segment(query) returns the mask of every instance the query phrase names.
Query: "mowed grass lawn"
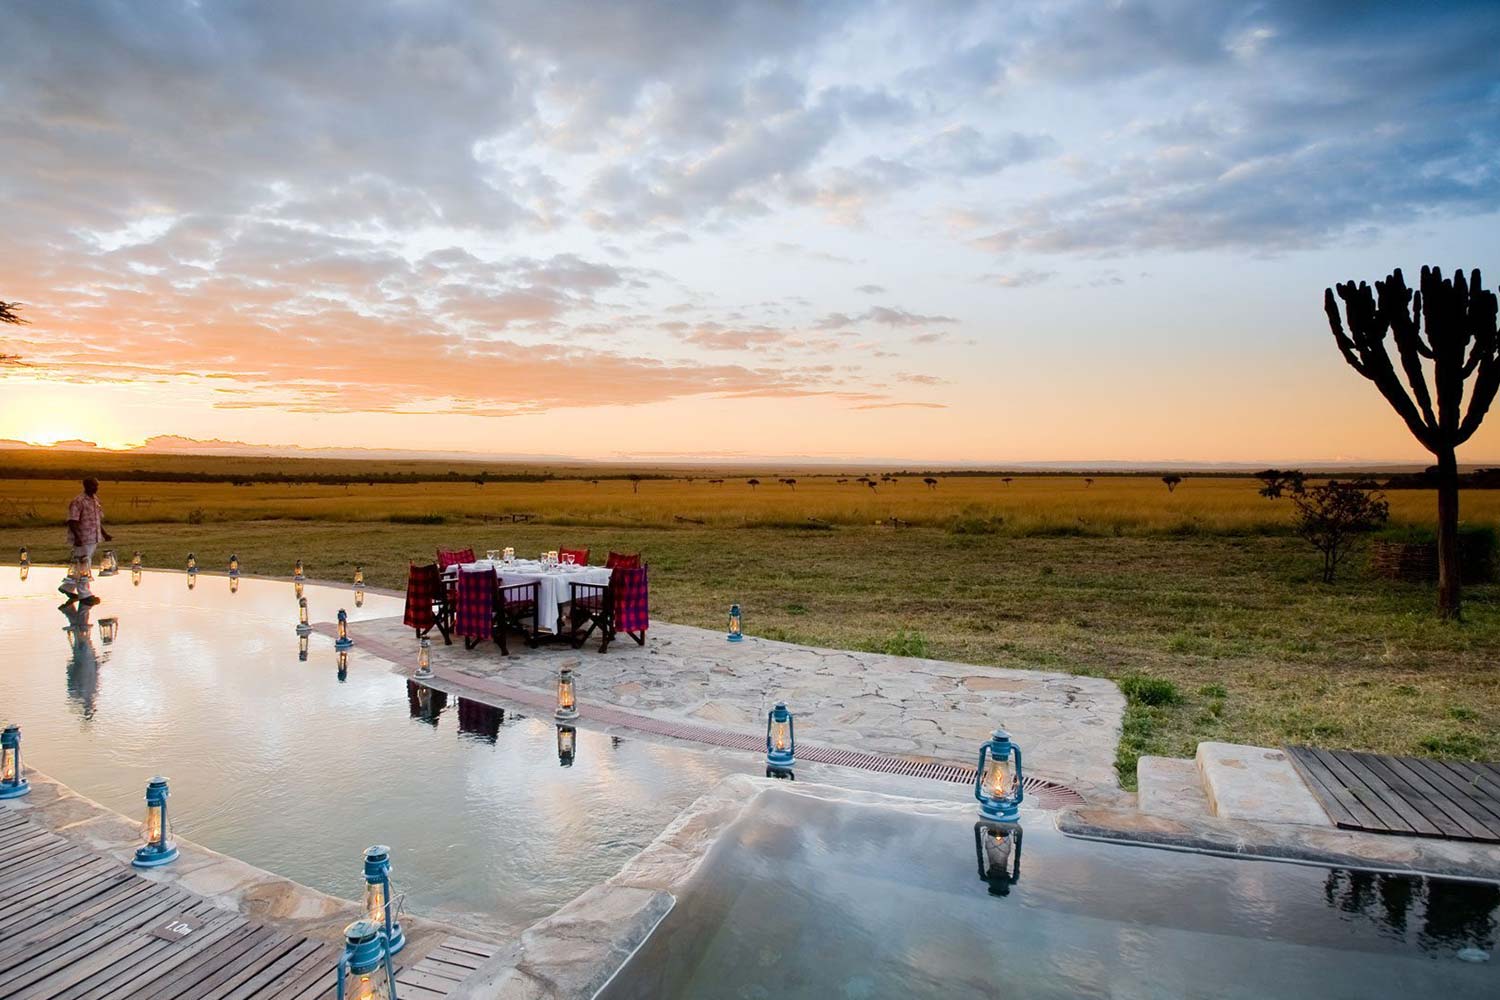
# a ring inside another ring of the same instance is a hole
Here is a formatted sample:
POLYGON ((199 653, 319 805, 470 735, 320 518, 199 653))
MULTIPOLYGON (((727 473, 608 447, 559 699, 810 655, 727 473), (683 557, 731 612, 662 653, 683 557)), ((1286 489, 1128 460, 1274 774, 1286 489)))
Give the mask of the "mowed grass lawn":
MULTIPOLYGON (((1317 583, 1315 552, 1287 532, 1286 507, 1258 498, 1252 480, 1190 479, 1170 495, 1156 479, 1101 478, 1088 488, 1078 478, 948 479, 931 491, 912 478, 876 489, 800 478, 795 492, 766 474, 753 492, 740 480, 710 487, 704 475, 695 482, 628 482, 324 487, 105 482, 103 495, 122 558, 140 548, 151 566, 181 567, 189 549, 213 572, 235 551, 248 573, 285 574, 300 556, 314 578, 347 579, 359 561, 372 585, 401 588, 409 558, 429 559, 437 544, 540 551, 565 544, 642 551, 652 566, 653 614, 663 620, 720 629, 731 600, 743 603, 747 632, 791 641, 935 657, 1003 667, 1068 671, 1125 680, 1133 696, 1119 758, 1121 782, 1133 787, 1135 757, 1144 753, 1188 756, 1202 739, 1274 745, 1280 742, 1500 760, 1500 586, 1469 587, 1461 625, 1435 619, 1433 587, 1371 578, 1358 554, 1336 585, 1317 583), (514 510, 539 514, 543 524, 485 523, 479 517, 514 510), (873 525, 892 515, 914 524, 899 531, 873 525), (1139 676, 1169 681, 1171 690, 1128 683, 1139 676), (391 523, 391 518, 445 517, 443 524, 391 523)), ((76 486, 44 482, 0 482, 0 516, 9 508, 12 526, 0 527, 6 561, 25 543, 38 563, 63 558, 60 507, 76 486)), ((1426 523, 1433 504, 1429 493, 1391 493, 1396 520, 1426 523)), ((1465 521, 1494 521, 1500 494, 1474 492, 1463 496, 1465 521)))

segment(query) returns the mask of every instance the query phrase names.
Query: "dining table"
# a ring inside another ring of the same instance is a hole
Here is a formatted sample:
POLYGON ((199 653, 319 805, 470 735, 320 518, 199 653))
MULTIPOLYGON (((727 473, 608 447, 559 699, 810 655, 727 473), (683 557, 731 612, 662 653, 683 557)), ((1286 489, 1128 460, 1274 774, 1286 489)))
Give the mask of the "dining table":
POLYGON ((571 601, 571 583, 577 583, 602 586, 611 583, 611 570, 603 566, 575 565, 569 564, 547 565, 538 560, 516 559, 511 561, 482 559, 474 562, 449 567, 445 574, 445 579, 456 580, 458 572, 473 572, 491 569, 496 573, 500 586, 533 583, 538 584, 538 628, 560 635, 561 607, 571 601))

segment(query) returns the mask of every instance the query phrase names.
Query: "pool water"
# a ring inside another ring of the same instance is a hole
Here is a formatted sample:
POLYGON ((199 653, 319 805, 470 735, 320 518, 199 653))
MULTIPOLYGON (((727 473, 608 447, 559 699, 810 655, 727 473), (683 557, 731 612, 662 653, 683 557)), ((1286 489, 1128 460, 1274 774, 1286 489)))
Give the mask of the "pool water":
POLYGON ((1444 1000, 1500 996, 1500 886, 1203 855, 1072 839, 1039 821, 1022 830, 1018 860, 1012 836, 1000 842, 962 816, 919 815, 883 806, 834 803, 789 791, 767 791, 728 829, 668 915, 599 996, 598 1000, 658 1000, 724 998, 1106 998, 1307 998, 1440 997, 1444 1000))
POLYGON ((391 845, 395 886, 415 912, 501 930, 524 926, 613 874, 700 794, 730 772, 756 773, 757 759, 621 739, 579 728, 571 766, 561 766, 558 731, 550 718, 531 718, 417 689, 358 646, 360 620, 401 615, 401 600, 370 594, 357 609, 348 590, 310 585, 305 588, 312 622, 331 621, 340 607, 348 609, 355 645, 341 679, 331 639, 314 633, 305 663, 298 656, 296 601, 291 583, 243 578, 235 594, 224 576, 201 575, 190 592, 185 574, 146 572, 137 588, 127 572, 97 580, 86 639, 73 646, 66 628, 83 620, 58 608, 60 568, 33 566, 25 583, 12 567, 0 582, 0 719, 21 725, 25 762, 112 809, 137 817, 149 776, 162 773, 171 779, 170 815, 180 836, 331 894, 356 899, 363 895, 362 852, 371 843, 391 845), (97 623, 110 615, 119 618, 117 639, 105 645, 97 623))

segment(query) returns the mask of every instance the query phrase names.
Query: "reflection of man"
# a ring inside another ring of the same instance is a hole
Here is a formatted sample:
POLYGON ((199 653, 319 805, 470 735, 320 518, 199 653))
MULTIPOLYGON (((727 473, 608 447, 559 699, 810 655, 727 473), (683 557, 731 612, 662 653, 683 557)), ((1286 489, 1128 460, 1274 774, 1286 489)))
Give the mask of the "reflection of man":
POLYGON ((72 553, 72 564, 67 575, 58 588, 71 601, 77 599, 89 604, 98 604, 98 599, 91 594, 92 556, 97 545, 102 541, 112 540, 112 536, 102 528, 102 507, 97 497, 99 486, 97 479, 87 478, 82 481, 83 491, 70 502, 68 509, 67 527, 72 553))
POLYGON ((98 679, 98 662, 91 635, 90 605, 81 603, 75 606, 71 601, 62 605, 61 609, 69 623, 66 629, 71 646, 72 653, 67 669, 67 691, 69 698, 78 704, 85 719, 91 719, 94 713, 98 679))

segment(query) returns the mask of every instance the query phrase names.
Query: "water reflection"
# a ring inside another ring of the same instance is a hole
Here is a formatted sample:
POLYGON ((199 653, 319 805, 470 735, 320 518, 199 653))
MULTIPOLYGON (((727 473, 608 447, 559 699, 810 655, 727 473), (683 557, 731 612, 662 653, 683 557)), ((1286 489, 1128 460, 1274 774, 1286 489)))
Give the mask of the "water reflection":
POLYGON ((407 693, 411 718, 420 720, 435 727, 442 712, 446 706, 447 692, 430 688, 407 680, 407 693))
POLYGON ((77 707, 82 717, 87 720, 94 717, 97 700, 99 659, 91 638, 92 626, 90 621, 91 605, 74 605, 71 601, 60 606, 60 610, 69 623, 64 629, 70 645, 70 656, 66 671, 66 686, 68 697, 77 707))
POLYGON ((306 662, 309 654, 309 636, 304 634, 298 637, 298 658, 299 662, 306 662))
POLYGON ((979 821, 974 824, 974 836, 979 878, 988 885, 989 895, 1007 897, 1020 878, 1020 863, 1023 829, 1017 824, 1001 824, 979 821))
POLYGON ((576 729, 571 726, 559 724, 557 728, 557 753, 560 766, 565 767, 571 767, 574 762, 576 751, 576 729))
POLYGON ((347 681, 348 671, 349 654, 347 650, 339 650, 337 654, 337 677, 338 681, 343 682, 347 681))
POLYGON ((497 741, 500 728, 505 720, 505 710, 460 697, 457 701, 458 729, 460 733, 493 744, 497 741))
POLYGON ((1497 941, 1497 919, 1500 915, 1500 885, 1424 879, 1392 874, 1334 869, 1328 872, 1323 891, 1327 904, 1352 918, 1368 920, 1381 934, 1404 941, 1412 924, 1417 925, 1417 942, 1425 951, 1451 951, 1467 958, 1493 954, 1497 941))

